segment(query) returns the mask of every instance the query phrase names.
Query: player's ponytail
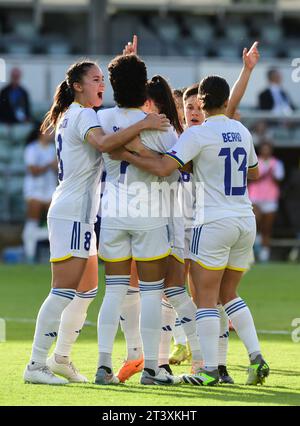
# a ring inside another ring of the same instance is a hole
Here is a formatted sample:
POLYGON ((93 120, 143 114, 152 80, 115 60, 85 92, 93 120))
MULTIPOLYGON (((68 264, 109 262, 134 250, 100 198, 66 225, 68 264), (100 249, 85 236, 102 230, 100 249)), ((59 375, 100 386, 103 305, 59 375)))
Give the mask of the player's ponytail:
POLYGON ((66 74, 66 78, 57 86, 52 105, 50 109, 45 116, 45 117, 41 126, 41 132, 44 133, 52 127, 53 127, 54 129, 61 114, 65 112, 75 99, 75 94, 74 83, 76 82, 80 83, 83 77, 88 71, 92 66, 96 65, 96 63, 88 61, 82 61, 74 64, 69 68, 66 74))
POLYGON ((230 89, 228 84, 226 80, 218 76, 208 76, 201 81, 199 85, 199 90, 198 94, 202 109, 206 111, 209 111, 220 108, 224 105, 225 101, 228 100, 230 93, 230 89))
POLYGON ((74 93, 69 87, 66 80, 64 80, 57 86, 54 98, 54 100, 51 108, 46 115, 44 120, 41 126, 41 132, 44 133, 51 127, 55 127, 56 124, 59 117, 71 104, 74 100, 74 93))
POLYGON ((178 113, 172 91, 167 81, 163 77, 159 75, 155 75, 147 84, 147 90, 148 98, 152 99, 161 114, 165 114, 176 131, 180 135, 183 131, 183 129, 178 116, 178 113))

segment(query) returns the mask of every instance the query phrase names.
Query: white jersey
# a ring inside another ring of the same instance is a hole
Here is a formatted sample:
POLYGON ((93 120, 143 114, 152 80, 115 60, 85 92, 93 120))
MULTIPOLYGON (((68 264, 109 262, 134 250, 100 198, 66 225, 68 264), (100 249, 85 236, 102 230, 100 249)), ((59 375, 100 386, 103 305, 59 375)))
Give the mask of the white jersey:
POLYGON ((100 197, 100 175, 101 153, 85 141, 86 136, 89 130, 93 128, 100 127, 98 121, 96 112, 90 108, 84 108, 79 104, 74 102, 62 116, 57 125, 55 138, 59 168, 58 176, 59 182, 52 199, 52 202, 48 213, 48 217, 71 220, 86 223, 95 223, 100 197))
POLYGON ((250 132, 239 122, 228 118, 224 115, 209 117, 201 126, 194 126, 188 129, 183 133, 174 147, 166 154, 173 158, 182 166, 193 159, 193 168, 194 182, 196 186, 196 209, 195 224, 206 223, 228 217, 242 217, 253 216, 252 205, 249 199, 247 189, 247 174, 248 168, 255 168, 258 163, 250 132))
MULTIPOLYGON (((26 199, 32 198, 47 202, 51 201, 52 196, 57 184, 57 172, 52 168, 48 168, 45 172, 38 175, 34 175, 27 169, 24 181, 24 195, 26 199)), ((26 146, 24 153, 24 160, 26 167, 35 166, 44 167, 54 162, 56 159, 55 147, 53 143, 45 145, 36 141, 26 146)))
MULTIPOLYGON (((101 213, 102 220, 101 224, 102 228, 133 230, 147 230, 157 228, 165 225, 169 222, 167 215, 163 215, 162 211, 165 207, 159 192, 153 184, 161 184, 164 180, 123 161, 112 160, 109 155, 104 153, 103 156, 106 173, 106 180, 104 193, 101 202, 102 206, 101 213)), ((145 118, 145 114, 142 110, 135 108, 124 109, 124 108, 115 107, 104 110, 97 111, 99 122, 105 134, 109 134, 128 127, 145 118)), ((177 141, 177 135, 171 127, 168 132, 156 131, 143 131, 140 135, 142 143, 148 148, 159 153, 163 153, 170 149, 177 141)))
POLYGON ((179 200, 181 207, 184 221, 184 225, 185 229, 190 229, 193 225, 194 214, 195 208, 195 186, 193 178, 193 173, 181 172, 180 178, 179 195, 179 200))

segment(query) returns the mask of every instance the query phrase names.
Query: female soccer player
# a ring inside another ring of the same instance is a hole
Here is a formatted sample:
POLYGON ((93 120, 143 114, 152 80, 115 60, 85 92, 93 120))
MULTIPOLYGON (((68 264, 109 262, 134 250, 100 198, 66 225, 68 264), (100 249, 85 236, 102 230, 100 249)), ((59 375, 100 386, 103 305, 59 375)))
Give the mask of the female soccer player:
POLYGON ((206 366, 193 375, 183 375, 183 381, 196 385, 213 385, 219 382, 218 363, 218 344, 220 329, 219 314, 216 306, 220 298, 227 314, 231 320, 237 333, 247 348, 250 361, 249 373, 247 383, 252 385, 262 383, 269 373, 269 368, 262 356, 252 316, 246 304, 237 294, 237 288, 243 273, 247 267, 256 232, 255 219, 247 192, 246 179, 258 179, 258 164, 250 132, 240 123, 225 116, 228 104, 229 86, 225 80, 217 76, 209 76, 201 81, 199 88, 199 99, 206 118, 205 123, 188 129, 183 133, 172 150, 155 162, 135 156, 123 149, 119 151, 118 157, 158 176, 166 176, 189 161, 193 161, 195 184, 204 182, 204 206, 199 205, 197 198, 191 248, 191 272, 196 292, 195 302, 197 306, 196 320, 198 333, 206 366), (199 215, 202 210, 203 216, 199 215))
MULTIPOLYGON (((258 44, 256 41, 248 51, 245 47, 242 54, 243 66, 240 76, 232 88, 226 114, 230 118, 235 118, 236 110, 244 94, 252 72, 259 59, 258 44)), ((192 224, 191 220, 194 201, 193 173, 181 172, 182 176, 182 187, 185 206, 185 211, 187 214, 185 222, 185 253, 186 275, 188 281, 190 292, 194 299, 195 293, 192 277, 189 273, 190 263, 190 253, 189 249, 191 241, 192 231, 192 224)), ((229 329, 229 324, 228 317, 220 303, 218 307, 220 318, 219 358, 219 374, 221 383, 233 383, 233 380, 228 373, 226 366, 228 345, 229 329)), ((186 127, 190 127, 200 125, 204 122, 205 117, 198 100, 198 83, 187 89, 183 95, 184 109, 186 127)), ((171 354, 170 363, 179 363, 188 357, 188 350, 183 336, 181 324, 176 321, 174 335, 178 340, 180 344, 175 344, 173 353, 171 354)))
MULTIPOLYGON (((107 175, 105 191, 102 200, 102 216, 99 255, 105 261, 106 277, 106 291, 99 315, 98 329, 99 333, 99 362, 95 382, 99 384, 115 383, 116 379, 112 372, 111 356, 113 344, 119 321, 122 303, 126 295, 130 279, 131 259, 136 260, 141 296, 141 333, 143 344, 145 365, 141 380, 141 384, 178 384, 177 378, 158 368, 158 350, 161 328, 161 299, 170 248, 167 224, 167 218, 160 211, 161 206, 157 190, 160 180, 147 173, 143 173, 123 162, 112 161, 108 155, 103 155, 107 175), (115 202, 115 214, 112 218, 111 208, 107 211, 106 206, 115 202), (138 211, 134 208, 139 205, 138 211)), ((115 58, 109 65, 110 81, 114 91, 114 97, 118 106, 110 109, 99 111, 98 116, 103 129, 108 134, 119 128, 124 128, 142 118, 146 114, 141 110, 147 98, 146 88, 147 82, 146 65, 135 55, 126 55, 115 58)), ((178 138, 171 128, 169 132, 143 132, 141 139, 145 146, 162 153, 166 146, 171 147, 178 138)))
MULTIPOLYGON (((159 366, 165 368, 170 374, 169 359, 169 355, 170 341, 175 320, 173 310, 173 306, 183 322, 183 326, 187 335, 190 344, 192 355, 194 368, 198 367, 202 361, 202 357, 196 331, 194 316, 195 316, 195 306, 188 295, 185 290, 184 271, 184 225, 177 199, 180 176, 179 172, 175 172, 167 181, 171 188, 170 197, 170 209, 169 226, 171 245, 171 255, 168 262, 167 275, 165 281, 165 299, 162 304, 162 329, 159 356, 160 354, 159 366)), ((164 113, 169 119, 177 134, 181 134, 183 130, 180 123, 177 112, 171 89, 165 79, 158 75, 152 78, 148 83, 147 88, 147 100, 143 106, 143 110, 149 112, 157 112, 164 113)), ((134 315, 126 304, 126 313, 123 305, 121 317, 121 323, 127 341, 132 333, 137 336, 138 324, 138 320, 133 329, 129 330, 126 323, 127 318, 134 315)), ((137 371, 136 364, 136 360, 127 360, 118 374, 122 381, 126 380, 137 371), (133 368, 129 367, 133 364, 133 368)), ((124 302, 132 300, 132 294, 128 294, 124 302)), ((153 159, 155 161, 157 154, 152 153, 153 159)), ((147 153, 148 158, 151 154, 147 153)), ((133 326, 133 322, 129 323, 133 326)))
MULTIPOLYGON (((67 380, 56 377, 46 365, 48 352, 57 334, 61 316, 64 310, 74 298, 86 268, 97 263, 95 240, 93 229, 99 201, 99 183, 101 152, 108 152, 126 143, 146 128, 165 128, 167 123, 164 117, 150 116, 131 127, 106 137, 100 128, 96 113, 92 108, 101 106, 104 88, 103 73, 95 62, 83 61, 73 65, 67 70, 66 78, 57 88, 53 104, 42 125, 42 131, 47 131, 52 125, 56 130, 56 145, 59 168, 58 176, 59 184, 53 196, 48 215, 48 223, 50 246, 50 259, 52 267, 52 290, 42 306, 38 315, 30 363, 26 367, 24 374, 25 383, 66 384, 67 380)), ((94 288, 97 279, 96 274, 92 282, 94 288)), ((92 269, 97 273, 97 266, 92 269)))

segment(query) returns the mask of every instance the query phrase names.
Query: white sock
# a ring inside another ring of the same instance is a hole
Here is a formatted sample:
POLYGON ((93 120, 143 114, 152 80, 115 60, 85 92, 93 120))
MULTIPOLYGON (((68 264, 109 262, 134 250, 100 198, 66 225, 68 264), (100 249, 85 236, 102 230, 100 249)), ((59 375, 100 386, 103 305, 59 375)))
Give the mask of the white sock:
POLYGON ((161 329, 161 303, 163 291, 164 279, 158 281, 152 282, 139 281, 141 300, 141 310, 140 327, 143 345, 144 361, 145 368, 154 369, 157 373, 158 367, 158 358, 161 329))
POLYGON ((158 365, 169 364, 170 347, 173 331, 175 324, 176 317, 176 313, 171 304, 170 304, 164 300, 162 302, 162 326, 160 342, 159 351, 159 360, 158 365))
POLYGON ((31 220, 26 221, 23 231, 22 236, 24 251, 26 259, 31 261, 34 260, 36 253, 37 240, 36 239, 36 233, 38 229, 38 221, 36 220, 31 219, 31 220))
POLYGON ((181 323, 180 319, 177 317, 176 316, 175 326, 173 330, 174 344, 177 345, 181 344, 182 345, 186 345, 187 341, 186 334, 185 336, 184 330, 181 323))
POLYGON ((57 335, 61 318, 62 312, 74 298, 76 291, 72 289, 52 289, 50 293, 40 308, 37 319, 31 357, 31 362, 36 362, 45 365, 49 350, 57 335))
POLYGON ((217 307, 218 310, 220 315, 220 325, 219 346, 218 365, 222 365, 226 366, 227 362, 228 345, 229 337, 229 319, 225 311, 223 306, 219 304, 217 307))
POLYGON ((205 309, 201 308, 197 310, 196 316, 197 330, 204 359, 205 368, 212 369, 216 369, 218 366, 218 343, 220 331, 220 316, 218 310, 213 308, 209 308, 205 309))
POLYGON ((243 300, 239 297, 227 303, 224 308, 227 314, 231 320, 234 328, 239 337, 242 341, 246 347, 249 355, 255 352, 260 353, 260 347, 254 323, 253 318, 249 309, 243 300))
POLYGON ((110 364, 111 364, 111 357, 113 346, 119 323, 122 305, 128 289, 130 278, 130 276, 112 275, 106 275, 106 291, 98 317, 98 336, 99 358, 98 366, 104 365, 111 368, 111 365, 106 365, 110 354, 110 364))
POLYGON ((54 353, 61 356, 69 357, 71 352, 72 346, 74 344, 78 337, 84 324, 87 315, 87 311, 90 304, 93 301, 97 294, 97 288, 93 289, 93 290, 85 292, 77 292, 73 300, 64 310, 61 317, 60 328, 59 326, 58 336, 54 353))
POLYGON ((139 288, 129 286, 128 290, 123 303, 121 312, 120 321, 121 327, 126 341, 127 349, 127 360, 139 359, 143 356, 142 347, 142 343, 140 331, 140 293, 139 288))
POLYGON ((164 290, 164 293, 170 303, 174 308, 180 320, 189 344, 191 350, 193 361, 202 361, 203 359, 197 334, 196 323, 195 319, 197 307, 196 306, 186 291, 184 287, 171 287, 164 290))

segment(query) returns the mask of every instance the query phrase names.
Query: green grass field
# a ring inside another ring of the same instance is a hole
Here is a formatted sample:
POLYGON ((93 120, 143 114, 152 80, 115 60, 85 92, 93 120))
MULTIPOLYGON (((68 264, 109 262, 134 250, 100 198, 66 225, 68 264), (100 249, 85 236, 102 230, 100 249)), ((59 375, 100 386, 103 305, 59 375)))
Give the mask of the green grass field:
MULTIPOLYGON (((139 375, 135 376, 124 385, 100 387, 92 384, 97 362, 96 320, 103 292, 103 280, 101 276, 100 294, 90 308, 87 319, 93 324, 85 327, 73 351, 73 358, 76 365, 92 382, 88 384, 72 384, 61 387, 53 387, 41 385, 24 385, 22 378, 23 370, 29 358, 34 327, 34 320, 41 304, 49 290, 50 270, 49 265, 27 266, 22 265, 14 266, 0 265, 0 317, 7 319, 7 341, 0 344, 0 405, 64 405, 133 406, 137 405, 150 406, 248 405, 300 405, 300 343, 294 343, 291 338, 292 320, 300 317, 300 266, 284 264, 256 265, 243 279, 240 294, 247 302, 253 313, 257 329, 264 331, 281 331, 287 334, 260 334, 262 350, 271 368, 270 376, 264 387, 248 387, 244 385, 248 361, 245 349, 233 331, 230 336, 228 364, 229 370, 235 381, 236 385, 206 388, 183 385, 175 387, 147 387, 139 385, 139 375)), ((119 332, 114 351, 114 367, 118 369, 125 355, 125 344, 119 332)), ((174 368, 176 374, 187 372, 191 368, 187 363, 174 368)))

